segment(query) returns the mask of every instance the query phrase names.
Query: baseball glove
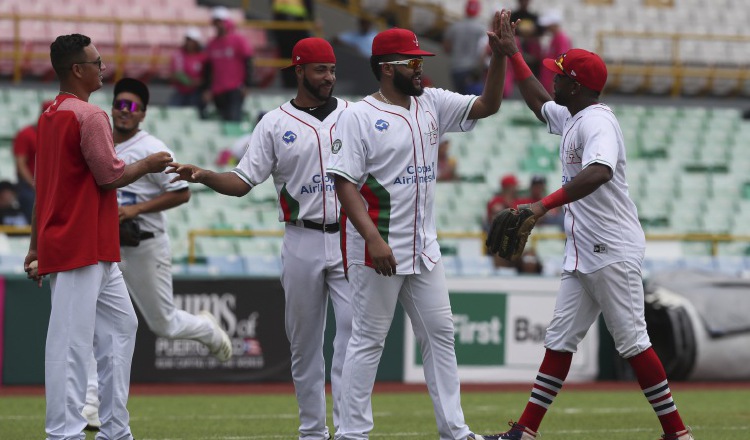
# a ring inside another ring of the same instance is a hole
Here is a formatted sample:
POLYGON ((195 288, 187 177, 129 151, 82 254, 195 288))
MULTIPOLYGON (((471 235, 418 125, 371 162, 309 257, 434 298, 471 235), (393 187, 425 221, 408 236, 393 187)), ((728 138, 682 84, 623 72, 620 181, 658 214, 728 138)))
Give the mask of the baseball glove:
POLYGON ((128 219, 121 222, 119 226, 120 244, 122 246, 128 246, 135 247, 139 245, 140 241, 140 237, 141 233, 139 225, 134 219, 128 219))
POLYGON ((496 215, 491 224, 486 243, 488 251, 514 263, 522 254, 529 235, 535 225, 536 218, 531 210, 527 208, 518 209, 506 208, 496 215))

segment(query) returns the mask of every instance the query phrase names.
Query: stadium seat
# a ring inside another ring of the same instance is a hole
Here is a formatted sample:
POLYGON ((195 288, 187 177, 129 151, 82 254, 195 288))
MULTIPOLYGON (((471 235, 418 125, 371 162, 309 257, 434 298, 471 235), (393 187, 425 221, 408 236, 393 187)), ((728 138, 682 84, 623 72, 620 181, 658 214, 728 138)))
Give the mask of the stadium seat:
POLYGON ((218 269, 218 273, 224 275, 238 275, 246 273, 246 263, 244 257, 236 255, 210 255, 206 257, 206 262, 209 267, 213 267, 218 269))
POLYGON ((279 256, 275 255, 249 255, 245 257, 246 265, 246 274, 253 276, 279 276, 281 273, 281 260, 279 256))
POLYGON ((491 256, 479 255, 474 256, 464 256, 460 257, 460 274, 463 276, 473 276, 484 277, 491 276, 495 271, 493 260, 491 256))

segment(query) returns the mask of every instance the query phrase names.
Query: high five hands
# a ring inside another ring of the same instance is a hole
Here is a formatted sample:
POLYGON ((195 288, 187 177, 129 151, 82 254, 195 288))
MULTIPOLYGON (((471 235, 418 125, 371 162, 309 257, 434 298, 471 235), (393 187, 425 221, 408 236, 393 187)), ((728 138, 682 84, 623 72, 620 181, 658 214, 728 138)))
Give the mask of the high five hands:
POLYGON ((511 23, 510 19, 511 11, 504 9, 495 13, 492 22, 492 30, 487 32, 490 48, 495 56, 511 56, 519 50, 516 43, 515 32, 517 26, 520 20, 511 23))

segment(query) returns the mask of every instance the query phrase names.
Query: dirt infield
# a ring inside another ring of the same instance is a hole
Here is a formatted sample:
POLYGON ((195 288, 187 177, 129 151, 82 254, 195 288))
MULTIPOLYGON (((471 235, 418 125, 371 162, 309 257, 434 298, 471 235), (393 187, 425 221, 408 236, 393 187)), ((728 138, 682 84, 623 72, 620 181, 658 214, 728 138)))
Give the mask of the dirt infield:
MULTIPOLYGON (((131 385, 131 395, 197 395, 288 394, 294 394, 292 382, 283 383, 140 383, 131 385)), ((742 382, 676 382, 670 382, 671 390, 711 390, 750 389, 750 381, 742 382)), ((565 390, 571 390, 596 391, 637 390, 638 386, 636 382, 589 382, 585 383, 565 383, 565 390)), ((532 383, 488 383, 486 384, 462 384, 461 388, 463 392, 497 392, 530 391, 532 383)), ((425 384, 407 384, 399 382, 378 382, 375 386, 375 392, 384 393, 415 392, 427 392, 425 384)), ((0 397, 11 396, 27 396, 44 395, 44 386, 6 385, 0 388, 0 397)))

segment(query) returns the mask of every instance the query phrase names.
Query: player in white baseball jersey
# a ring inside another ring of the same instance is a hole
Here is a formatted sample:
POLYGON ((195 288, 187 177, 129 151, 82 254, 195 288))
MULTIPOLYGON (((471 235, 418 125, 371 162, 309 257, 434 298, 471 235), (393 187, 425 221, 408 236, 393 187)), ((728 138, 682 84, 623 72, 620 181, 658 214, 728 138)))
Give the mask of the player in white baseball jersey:
MULTIPOLYGON (((341 424, 335 439, 366 439, 373 427, 371 395, 378 365, 397 301, 401 303, 411 320, 414 332, 422 350, 425 378, 433 404, 440 440, 476 438, 465 422, 460 402, 460 389, 454 345, 454 324, 436 230, 434 210, 439 139, 446 132, 471 131, 477 120, 496 113, 500 106, 505 74, 505 57, 493 53, 483 94, 479 97, 422 87, 422 57, 434 55, 420 49, 416 35, 407 29, 389 29, 378 34, 373 41, 371 67, 381 87, 378 91, 351 106, 339 119, 328 170, 335 178, 336 189, 342 204, 343 251, 352 293, 353 315, 352 336, 347 349, 342 378, 341 424)), ((498 27, 500 12, 494 17, 493 30, 498 27)), ((488 32, 489 38, 497 38, 493 32, 488 32)))
POLYGON ((538 218, 554 207, 565 206, 565 230, 567 237, 562 277, 553 317, 545 337, 546 352, 526 407, 518 422, 508 432, 484 438, 520 440, 533 440, 545 414, 563 385, 579 343, 601 313, 621 356, 629 361, 645 396, 661 422, 665 440, 693 440, 683 423, 673 400, 664 369, 650 342, 644 316, 644 297, 641 268, 645 250, 645 237, 639 222, 636 208, 628 193, 624 139, 617 119, 609 107, 597 101, 607 79, 607 68, 598 54, 574 48, 555 59, 544 59, 544 67, 554 72, 554 102, 530 71, 516 45, 511 20, 503 20, 501 38, 491 42, 492 47, 510 58, 521 92, 528 106, 542 122, 546 123, 550 133, 561 135, 562 188, 529 206, 538 218))
POLYGON ((298 81, 297 97, 264 115, 255 128, 245 154, 232 172, 216 173, 190 165, 175 164, 170 172, 179 173, 176 179, 202 183, 222 194, 242 196, 272 176, 278 194, 279 208, 279 221, 286 223, 282 252, 283 269, 281 279, 285 294, 285 322, 287 335, 291 345, 292 371, 300 417, 299 439, 322 440, 330 437, 326 423, 325 370, 323 343, 328 298, 332 301, 336 320, 336 331, 331 376, 334 428, 339 426, 339 383, 346 346, 351 330, 351 309, 348 284, 345 277, 340 248, 339 225, 339 206, 332 180, 325 172, 325 165, 331 152, 333 131, 337 118, 349 103, 332 96, 335 80, 335 57, 331 45, 322 38, 305 38, 294 46, 292 65, 298 81))
MULTIPOLYGON (((171 176, 165 173, 153 173, 143 177, 118 190, 119 220, 133 219, 139 224, 141 231, 141 243, 137 246, 121 246, 122 260, 119 265, 132 300, 137 306, 150 329, 158 336, 173 339, 189 339, 201 342, 222 362, 231 358, 232 348, 229 337, 208 310, 194 315, 175 307, 173 297, 170 244, 166 228, 166 215, 164 211, 187 202, 191 196, 186 182, 170 182, 171 176)), ((166 151, 173 155, 163 142, 139 127, 144 120, 149 100, 149 90, 143 82, 130 78, 123 78, 115 84, 112 112, 113 124, 113 138, 117 156, 127 164, 133 163, 157 151, 166 151)), ((86 417, 90 429, 98 428, 98 386, 96 364, 92 357, 92 364, 89 370, 86 404, 82 413, 86 417)))

